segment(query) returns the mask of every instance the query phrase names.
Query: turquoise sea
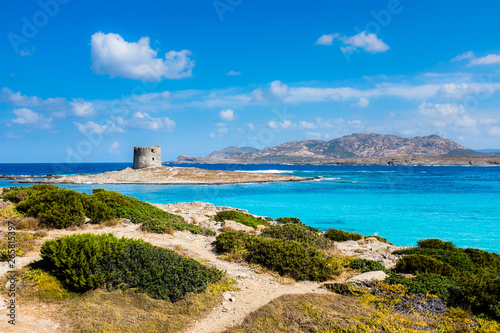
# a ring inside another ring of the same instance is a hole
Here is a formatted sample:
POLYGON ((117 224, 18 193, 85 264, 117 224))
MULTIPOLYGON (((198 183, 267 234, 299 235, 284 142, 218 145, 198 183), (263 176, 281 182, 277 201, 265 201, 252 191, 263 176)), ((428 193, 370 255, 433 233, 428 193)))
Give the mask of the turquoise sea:
MULTIPOLYGON (((95 187, 102 187, 154 203, 169 203, 199 201, 210 202, 214 204, 248 209, 251 213, 273 217, 294 216, 301 218, 306 224, 322 229, 335 228, 362 233, 366 235, 377 234, 398 245, 416 245, 417 239, 436 238, 452 241, 459 247, 472 247, 500 253, 500 167, 410 166, 349 166, 265 165, 189 165, 203 168, 252 172, 286 173, 301 176, 322 178, 311 181, 278 183, 197 186, 179 185, 69 185, 65 187, 88 193, 95 187)), ((0 164, 0 175, 34 175, 91 173, 122 169, 131 165, 126 163, 107 164, 0 164)), ((8 180, 0 180, 0 187, 13 186, 8 180)))

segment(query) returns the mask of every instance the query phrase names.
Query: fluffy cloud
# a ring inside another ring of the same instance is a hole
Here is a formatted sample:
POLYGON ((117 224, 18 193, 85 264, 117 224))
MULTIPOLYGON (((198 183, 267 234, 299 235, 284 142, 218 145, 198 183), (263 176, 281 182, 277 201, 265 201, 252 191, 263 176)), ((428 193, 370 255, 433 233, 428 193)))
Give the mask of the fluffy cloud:
POLYGON ((192 69, 194 66, 194 61, 189 58, 191 52, 187 50, 166 52, 164 59, 157 58, 157 51, 151 49, 149 37, 143 37, 137 42, 127 42, 118 34, 97 32, 91 37, 91 55, 92 69, 95 74, 108 74, 112 77, 119 77, 149 81, 160 81, 164 78, 171 79, 180 79, 192 76, 192 69))
POLYGON ((351 106, 359 108, 364 108, 368 107, 370 103, 368 99, 364 97, 361 97, 358 102, 351 105, 351 106))
POLYGON ((167 117, 160 117, 156 118, 152 117, 147 113, 135 112, 130 119, 124 119, 120 117, 117 117, 116 120, 119 125, 128 128, 135 128, 151 130, 157 131, 160 130, 169 131, 175 129, 176 123, 172 120, 167 117))
POLYGON ((108 120, 105 124, 99 124, 92 121, 88 121, 88 122, 84 124, 76 122, 73 123, 76 127, 79 132, 83 134, 108 134, 124 132, 124 130, 113 122, 108 120))
POLYGON ((470 60, 469 61, 469 66, 481 65, 500 64, 500 54, 489 54, 483 57, 476 57, 474 53, 472 51, 468 51, 459 55, 452 59, 452 61, 470 60))
POLYGON ((49 128, 52 122, 52 118, 47 118, 29 109, 25 108, 21 108, 19 109, 14 109, 13 112, 17 117, 10 122, 10 124, 14 124, 27 125, 39 128, 49 128))
POLYGON ((316 42, 317 45, 333 45, 334 40, 338 40, 341 44, 340 48, 343 53, 350 53, 359 49, 371 53, 381 53, 385 52, 389 50, 389 46, 380 39, 373 33, 366 33, 366 31, 364 31, 352 36, 348 36, 337 34, 339 33, 325 35, 321 36, 316 42))
POLYGON ((230 76, 237 76, 241 75, 241 72, 231 70, 225 75, 230 76))
POLYGON ((296 125, 290 120, 284 120, 279 122, 277 121, 270 121, 268 122, 268 126, 271 128, 275 128, 292 129, 296 127, 296 125))
POLYGON ((235 119, 234 111, 232 109, 228 109, 226 110, 221 110, 219 114, 221 119, 227 121, 231 121, 235 119))
POLYGON ((270 89, 270 93, 275 97, 281 99, 285 98, 289 93, 289 89, 287 85, 286 84, 282 84, 280 80, 276 80, 272 82, 271 81, 270 89))
POLYGON ((466 113, 466 109, 461 105, 447 103, 445 104, 441 104, 425 103, 426 102, 419 104, 418 110, 420 114, 428 116, 437 117, 448 117, 446 118, 456 117, 460 116, 466 113))
POLYGON ((118 141, 114 141, 110 147, 108 151, 111 154, 119 154, 119 143, 118 141))
POLYGON ((87 117, 95 114, 95 109, 92 103, 88 102, 83 101, 85 100, 79 99, 73 99, 73 102, 70 102, 71 106, 72 106, 73 110, 72 110, 75 115, 81 117, 87 117))
POLYGON ((312 123, 305 121, 300 121, 299 124, 299 129, 315 129, 316 127, 316 125, 312 123))
POLYGON ((317 45, 328 45, 326 46, 332 45, 335 38, 339 36, 338 34, 324 34, 326 35, 322 35, 316 42, 317 45))

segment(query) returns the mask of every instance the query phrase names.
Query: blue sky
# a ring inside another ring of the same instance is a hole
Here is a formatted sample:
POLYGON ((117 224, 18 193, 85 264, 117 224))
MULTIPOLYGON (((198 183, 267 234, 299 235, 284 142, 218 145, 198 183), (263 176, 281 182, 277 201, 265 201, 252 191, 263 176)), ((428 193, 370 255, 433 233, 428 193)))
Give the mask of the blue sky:
POLYGON ((328 140, 356 132, 373 132, 407 137, 439 134, 470 148, 500 148, 500 27, 497 23, 500 3, 496 1, 354 1, 274 1, 248 0, 124 1, 62 0, 18 1, 6 0, 1 3, 0 23, 0 162, 82 162, 131 161, 133 145, 162 145, 164 160, 175 159, 179 154, 203 156, 214 150, 232 145, 262 148, 294 140, 315 139, 328 140))

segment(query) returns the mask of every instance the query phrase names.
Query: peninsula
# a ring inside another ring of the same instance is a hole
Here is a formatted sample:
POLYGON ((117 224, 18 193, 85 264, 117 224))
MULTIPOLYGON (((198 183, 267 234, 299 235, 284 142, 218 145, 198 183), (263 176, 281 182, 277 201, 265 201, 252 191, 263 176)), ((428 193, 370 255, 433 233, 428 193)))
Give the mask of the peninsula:
POLYGON ((243 183, 280 182, 312 180, 313 178, 300 177, 289 175, 265 174, 233 171, 213 170, 206 170, 197 168, 185 167, 174 167, 161 166, 157 167, 149 167, 138 169, 127 168, 119 171, 113 171, 97 174, 83 174, 67 176, 50 176, 44 179, 27 178, 19 181, 21 183, 39 183, 62 184, 220 184, 243 183))

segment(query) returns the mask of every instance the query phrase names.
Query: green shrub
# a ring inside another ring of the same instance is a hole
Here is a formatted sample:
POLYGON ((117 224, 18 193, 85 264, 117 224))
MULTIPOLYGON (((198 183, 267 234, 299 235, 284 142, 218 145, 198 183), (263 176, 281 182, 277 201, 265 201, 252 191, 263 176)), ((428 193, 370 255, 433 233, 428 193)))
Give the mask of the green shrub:
POLYGON ((57 276, 68 289, 81 292, 96 288, 100 286, 111 278, 113 273, 108 268, 103 265, 105 260, 115 259, 122 254, 127 245, 126 241, 117 238, 111 234, 104 235, 84 234, 76 234, 45 242, 42 247, 40 252, 44 261, 55 276, 57 276))
POLYGON ((464 303, 476 312, 483 313, 488 313, 491 315, 496 317, 496 319, 500 319, 497 313, 498 305, 500 301, 500 277, 498 273, 488 269, 481 269, 475 274, 470 273, 461 275, 459 281, 463 295, 464 303))
POLYGON ((300 242, 285 240, 260 237, 255 235, 249 235, 239 232, 225 232, 216 237, 216 249, 217 253, 238 253, 243 255, 246 261, 259 264, 267 268, 275 271, 282 275, 287 275, 297 280, 302 280, 323 281, 331 279, 332 275, 337 274, 338 266, 321 252, 312 246, 300 242))
POLYGON ((273 225, 266 227, 262 232, 266 235, 278 239, 291 240, 300 242, 308 244, 320 249, 326 250, 334 247, 333 242, 317 232, 312 231, 304 225, 298 224, 293 224, 289 224, 277 225, 273 225))
POLYGON ((452 276, 457 274, 457 270, 449 264, 437 259, 428 256, 417 254, 412 254, 404 257, 398 260, 396 264, 395 271, 401 273, 431 273, 443 275, 448 276, 452 276))
POLYGON ((181 256, 173 251, 153 246, 140 240, 126 239, 119 239, 112 235, 76 234, 43 243, 41 253, 45 266, 70 290, 82 292, 106 285, 108 289, 121 288, 137 288, 137 291, 147 293, 150 297, 172 301, 180 300, 187 292, 198 292, 204 290, 209 282, 214 282, 221 279, 224 273, 214 268, 209 268, 192 259, 181 256))
POLYGON ((167 219, 158 219, 152 219, 144 221, 141 227, 142 230, 149 232, 162 234, 166 233, 169 228, 180 231, 186 230, 194 234, 204 234, 204 230, 200 227, 196 225, 185 223, 180 222, 173 220, 167 219))
POLYGON ((152 205, 134 198, 126 196, 120 193, 113 191, 107 191, 103 189, 94 189, 92 196, 93 198, 106 204, 113 212, 116 217, 129 219, 134 223, 143 223, 152 219, 176 221, 177 222, 184 222, 183 218, 177 215, 171 214, 160 209, 152 205))
POLYGON ((326 233, 325 232, 325 237, 326 237, 334 241, 343 242, 341 241, 355 240, 353 241, 359 240, 363 238, 363 235, 362 235, 358 233, 354 233, 332 228, 333 229, 328 229, 326 233))
POLYGON ((276 221, 283 224, 290 224, 288 223, 295 224, 303 224, 303 223, 299 218, 295 217, 279 217, 281 218, 277 218, 276 221))
POLYGON ((93 196, 86 196, 83 203, 85 210, 85 215, 90 219, 92 223, 100 223, 114 219, 116 216, 112 209, 105 203, 99 200, 93 196))
POLYGON ((434 294, 450 305, 458 302, 459 292, 460 287, 459 286, 456 278, 429 273, 419 274, 417 277, 409 279, 395 273, 389 275, 389 277, 384 281, 389 284, 401 284, 408 288, 408 292, 413 293, 434 294))
POLYGON ((16 207, 17 211, 31 217, 39 218, 42 225, 47 227, 60 228, 66 228, 73 225, 82 225, 85 221, 85 212, 83 202, 83 195, 75 191, 62 189, 56 187, 47 186, 40 190, 28 190, 28 198, 18 203, 16 207))
POLYGON ((458 270, 463 272, 466 271, 474 271, 477 267, 467 254, 463 250, 459 249, 450 250, 446 250, 438 248, 410 248, 397 251, 393 253, 400 254, 417 254, 433 258, 449 264, 458 270))
POLYGON ((435 249, 450 250, 454 250, 456 249, 455 245, 451 242, 447 241, 443 241, 438 239, 427 239, 425 240, 421 240, 417 242, 417 243, 420 248, 427 249, 435 249))
POLYGON ((487 268, 492 269, 500 273, 500 255, 493 253, 488 252, 478 249, 468 248, 464 250, 464 252, 478 268, 487 268))
POLYGON ((363 259, 354 259, 349 262, 349 268, 356 269, 354 270, 359 270, 363 273, 373 271, 383 271, 387 273, 389 273, 389 271, 384 265, 379 262, 371 260, 363 259))
POLYGON ((263 225, 267 226, 271 224, 264 219, 255 217, 252 215, 238 211, 231 210, 229 211, 224 211, 218 212, 215 218, 216 221, 223 222, 227 220, 232 220, 250 227, 255 228, 259 225, 263 225))

